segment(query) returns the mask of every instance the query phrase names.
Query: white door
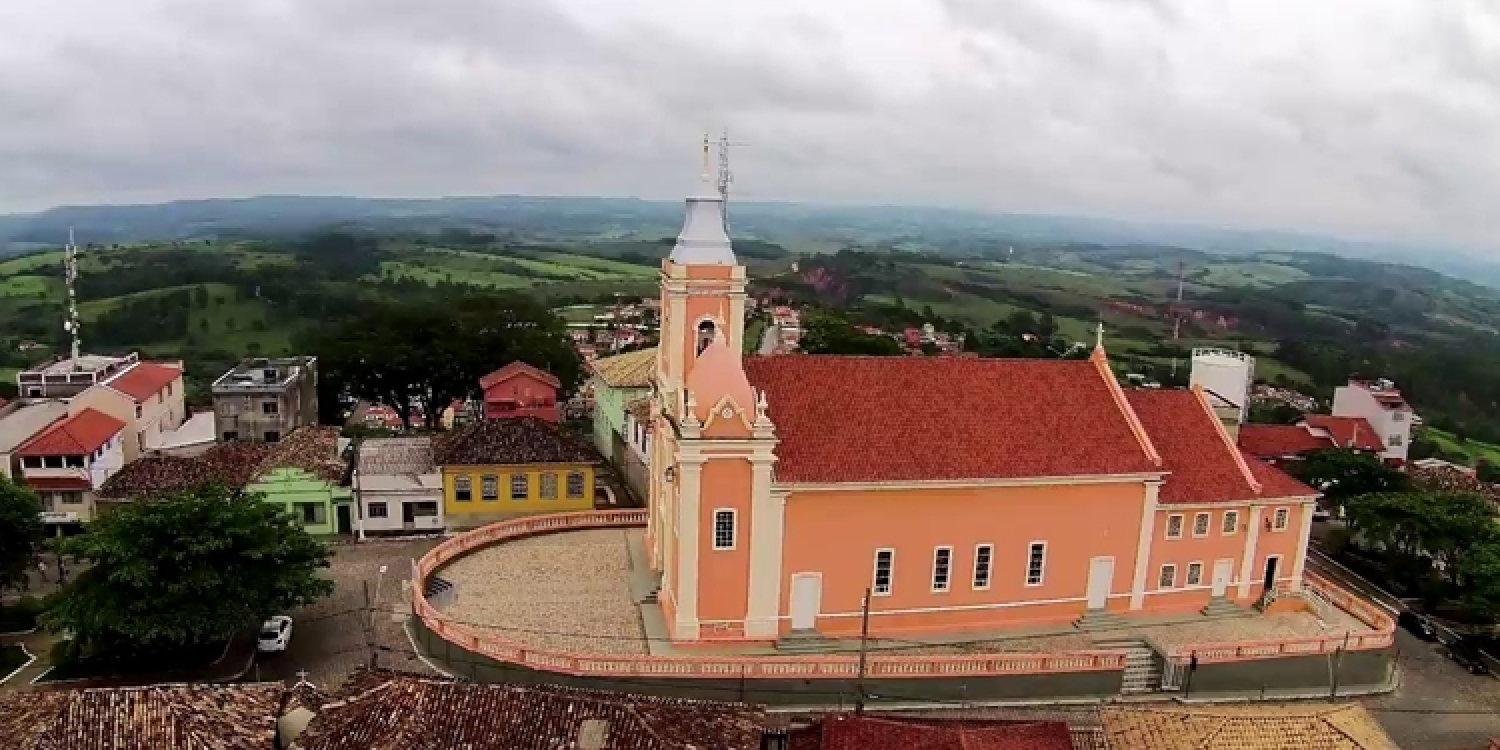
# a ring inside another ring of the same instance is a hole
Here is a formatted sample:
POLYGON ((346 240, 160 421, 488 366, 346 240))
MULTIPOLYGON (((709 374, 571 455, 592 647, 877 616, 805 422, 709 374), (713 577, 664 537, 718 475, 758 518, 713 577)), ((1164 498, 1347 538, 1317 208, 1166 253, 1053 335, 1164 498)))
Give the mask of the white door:
POLYGON ((1212 597, 1224 597, 1232 574, 1233 563, 1233 559, 1222 559, 1215 562, 1213 571, 1212 584, 1212 597))
POLYGON ((1105 608, 1112 581, 1114 566, 1114 557, 1098 557, 1091 560, 1087 592, 1087 607, 1091 610, 1099 610, 1105 608))
POLYGON ((792 630, 811 630, 815 628, 820 606, 821 592, 821 575, 816 572, 792 575, 791 622, 792 630))

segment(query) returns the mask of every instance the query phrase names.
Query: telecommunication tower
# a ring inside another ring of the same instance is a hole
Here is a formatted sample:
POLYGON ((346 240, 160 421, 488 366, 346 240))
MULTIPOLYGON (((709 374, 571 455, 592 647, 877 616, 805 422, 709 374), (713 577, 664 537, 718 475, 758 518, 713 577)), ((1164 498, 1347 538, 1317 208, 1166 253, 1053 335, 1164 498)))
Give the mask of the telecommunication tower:
POLYGON ((70 227, 68 242, 64 251, 65 281, 68 308, 67 317, 63 324, 63 329, 71 335, 71 359, 76 367, 80 356, 81 346, 80 332, 81 328, 77 307, 76 284, 78 273, 78 250, 74 236, 74 231, 70 227))

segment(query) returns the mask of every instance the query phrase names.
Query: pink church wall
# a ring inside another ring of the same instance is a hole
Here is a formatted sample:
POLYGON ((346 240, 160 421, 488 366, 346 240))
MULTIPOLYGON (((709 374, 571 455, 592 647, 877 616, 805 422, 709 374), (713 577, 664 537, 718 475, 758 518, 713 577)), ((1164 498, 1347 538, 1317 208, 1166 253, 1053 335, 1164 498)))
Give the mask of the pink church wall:
POLYGON ((818 630, 834 636, 858 633, 860 601, 873 576, 875 550, 896 549, 892 594, 873 597, 871 626, 874 633, 923 633, 1070 621, 1083 613, 1091 558, 1113 555, 1115 565, 1108 608, 1116 611, 1127 609, 1144 500, 1142 482, 1092 485, 793 493, 786 505, 781 602, 782 617, 790 618, 791 576, 816 571, 824 576, 818 630), (941 594, 931 591, 934 547, 951 546, 954 552, 949 591, 941 594), (994 544, 990 589, 974 590, 972 585, 977 544, 994 544), (1040 586, 1026 586, 1027 558, 1032 541, 1047 542, 1044 578, 1040 586), (986 606, 1030 601, 1026 606, 986 606))
POLYGON ((700 621, 729 620, 740 621, 745 618, 748 598, 750 507, 752 474, 750 463, 742 458, 708 460, 704 465, 702 480, 703 491, 700 506, 700 527, 698 604, 700 621), (736 536, 734 550, 716 550, 713 545, 714 511, 724 509, 734 509, 736 518, 736 536))
POLYGON ((1209 508, 1181 508, 1165 505, 1157 510, 1147 573, 1145 607, 1156 613, 1181 613, 1201 609, 1211 598, 1212 580, 1215 562, 1221 559, 1232 559, 1230 583, 1226 596, 1235 599, 1244 549, 1248 534, 1249 507, 1244 505, 1226 505, 1209 508), (1159 586, 1162 567, 1167 564, 1176 565, 1175 586, 1164 590, 1159 586), (1183 515, 1182 535, 1180 539, 1169 539, 1167 535, 1168 518, 1173 515, 1183 515), (1203 538, 1193 537, 1194 516, 1206 512, 1209 516, 1208 533, 1203 538), (1199 583, 1191 587, 1187 585, 1188 566, 1194 562, 1202 563, 1203 567, 1199 583), (1224 535, 1223 521, 1226 510, 1239 513, 1235 533, 1224 535))

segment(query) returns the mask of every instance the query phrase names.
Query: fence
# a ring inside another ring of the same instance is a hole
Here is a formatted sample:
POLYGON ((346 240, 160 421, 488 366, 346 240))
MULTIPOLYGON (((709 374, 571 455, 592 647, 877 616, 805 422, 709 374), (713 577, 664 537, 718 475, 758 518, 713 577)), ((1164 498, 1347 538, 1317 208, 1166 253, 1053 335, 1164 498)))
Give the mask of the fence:
MULTIPOLYGON (((859 676, 857 655, 805 655, 774 657, 659 656, 576 654, 534 647, 498 636, 484 628, 446 620, 425 598, 427 578, 444 564, 472 550, 501 541, 566 530, 643 526, 647 519, 646 510, 569 513, 522 518, 493 524, 448 540, 433 549, 418 563, 413 590, 414 612, 428 629, 455 646, 500 661, 546 671, 585 677, 618 678, 850 679, 859 676)), ((1045 654, 1023 653, 929 656, 867 656, 866 678, 873 679, 953 678, 1124 670, 1125 654, 1121 651, 1095 650, 1045 654)))

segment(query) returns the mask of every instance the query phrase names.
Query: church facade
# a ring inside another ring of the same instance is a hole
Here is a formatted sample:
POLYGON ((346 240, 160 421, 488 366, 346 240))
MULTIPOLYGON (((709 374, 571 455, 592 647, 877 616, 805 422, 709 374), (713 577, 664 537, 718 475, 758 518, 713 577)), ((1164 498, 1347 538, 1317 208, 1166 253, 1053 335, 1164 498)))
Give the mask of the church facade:
POLYGON ((1125 390, 1111 373, 1102 344, 1085 360, 993 360, 958 358, 810 356, 743 357, 746 272, 734 257, 719 196, 688 198, 685 225, 661 272, 661 332, 651 404, 653 435, 646 547, 654 570, 661 575, 660 601, 674 642, 769 641, 795 634, 858 635, 868 593, 871 634, 924 636, 1169 614, 1267 602, 1266 593, 1300 589, 1316 492, 1237 449, 1200 390, 1125 390))

